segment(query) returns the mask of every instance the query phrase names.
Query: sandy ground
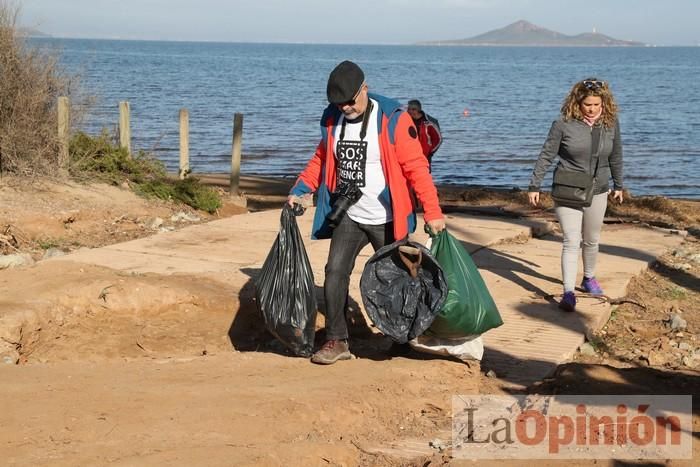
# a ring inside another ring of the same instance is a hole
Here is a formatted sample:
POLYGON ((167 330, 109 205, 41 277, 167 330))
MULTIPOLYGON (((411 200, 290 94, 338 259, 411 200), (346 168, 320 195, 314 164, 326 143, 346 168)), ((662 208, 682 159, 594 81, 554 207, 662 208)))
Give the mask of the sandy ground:
MULTIPOLYGON (((429 438, 450 429, 450 395, 458 393, 499 394, 502 382, 481 373, 479 365, 394 352, 389 341, 374 334, 361 322, 353 328, 359 360, 347 365, 320 367, 281 355, 281 347, 262 329, 252 301, 252 291, 244 292, 237 301, 221 282, 192 281, 188 276, 121 275, 104 268, 79 266, 60 262, 41 269, 25 268, 0 271, 0 319, 19 309, 53 306, 50 316, 16 328, 16 336, 1 344, 19 347, 20 365, 0 365, 0 458, 7 465, 204 465, 255 465, 476 465, 450 459, 446 452, 406 459, 378 453, 372 448, 401 438, 429 438), (58 300, 54 292, 67 280, 82 284, 58 300)), ((593 391, 605 394, 645 392, 700 395, 700 373, 684 364, 681 342, 696 350, 700 339, 700 271, 691 258, 700 251, 695 239, 684 243, 682 253, 670 252, 657 267, 634 280, 627 297, 634 303, 621 304, 604 333, 596 338, 595 355, 583 356, 559 369, 555 376, 529 389, 539 393, 572 394, 593 391), (667 321, 670 313, 679 313, 688 321, 684 331, 670 331, 667 321)), ((121 187, 61 185, 46 182, 31 186, 5 179, 0 184, 0 253, 26 252, 39 261, 50 248, 66 250, 102 246, 217 218, 168 203, 144 200, 121 187), (177 220, 180 212, 200 220, 177 220)), ((479 210, 501 215, 545 215, 522 204, 522 194, 478 193, 453 188, 442 190, 446 210, 479 210)), ((289 182, 265 185, 249 178, 242 184, 252 210, 279 205, 289 182)), ((687 202, 665 216, 663 222, 685 228, 699 225, 697 203, 687 202)), ((624 215, 636 222, 656 222, 654 211, 637 210, 624 215)), ((574 461, 566 465, 623 465, 605 461, 574 461)), ((218 215, 230 215, 244 211, 229 202, 218 215)), ((693 465, 686 461, 645 465, 693 465)), ((541 465, 564 465, 553 461, 541 465)))

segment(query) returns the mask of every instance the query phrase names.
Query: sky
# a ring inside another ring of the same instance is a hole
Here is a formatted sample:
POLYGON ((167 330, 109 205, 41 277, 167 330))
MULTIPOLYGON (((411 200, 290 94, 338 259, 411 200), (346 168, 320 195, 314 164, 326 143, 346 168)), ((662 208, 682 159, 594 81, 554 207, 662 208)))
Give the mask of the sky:
POLYGON ((21 24, 58 37, 199 41, 379 44, 408 44, 422 41, 466 38, 499 28, 522 19, 551 30, 571 35, 595 30, 618 39, 633 40, 656 45, 700 45, 700 0, 353 0, 20 0, 0 0, 0 2, 15 1, 21 5, 21 24))

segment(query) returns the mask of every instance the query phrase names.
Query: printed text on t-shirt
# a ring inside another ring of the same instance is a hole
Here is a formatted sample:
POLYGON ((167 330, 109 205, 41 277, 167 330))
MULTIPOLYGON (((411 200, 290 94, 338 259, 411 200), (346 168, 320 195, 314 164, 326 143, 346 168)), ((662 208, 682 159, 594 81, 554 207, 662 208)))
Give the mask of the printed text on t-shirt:
POLYGON ((338 172, 339 182, 344 182, 354 184, 359 187, 364 187, 366 183, 365 173, 367 160, 367 141, 350 141, 342 140, 337 143, 336 154, 338 161, 338 172))

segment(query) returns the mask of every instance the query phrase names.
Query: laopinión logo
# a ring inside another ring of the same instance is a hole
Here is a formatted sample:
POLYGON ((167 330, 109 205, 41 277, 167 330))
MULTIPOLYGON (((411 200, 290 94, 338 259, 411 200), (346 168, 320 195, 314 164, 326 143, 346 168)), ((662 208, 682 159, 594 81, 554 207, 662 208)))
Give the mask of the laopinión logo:
POLYGON ((539 459, 546 458, 565 459, 586 458, 609 459, 692 459, 692 399, 691 395, 649 396, 582 395, 556 396, 464 396, 453 396, 453 436, 452 453, 455 458, 478 459, 539 459))

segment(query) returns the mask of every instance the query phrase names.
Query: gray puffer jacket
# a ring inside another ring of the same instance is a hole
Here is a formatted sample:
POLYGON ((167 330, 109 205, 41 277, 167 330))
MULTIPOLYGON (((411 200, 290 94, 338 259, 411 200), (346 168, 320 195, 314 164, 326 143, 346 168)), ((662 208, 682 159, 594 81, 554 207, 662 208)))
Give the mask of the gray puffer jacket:
MULTIPOLYGON (((591 149, 593 138, 593 129, 580 120, 573 119, 566 121, 561 118, 553 123, 534 168, 530 181, 528 191, 533 192, 538 192, 546 171, 551 165, 555 157, 559 155, 559 162, 557 168, 561 167, 566 170, 585 172, 593 175, 595 168, 595 161, 591 156, 591 149)), ((600 130, 600 138, 597 150, 599 160, 597 174, 594 181, 594 194, 605 193, 608 189, 608 181, 612 175, 614 190, 623 190, 623 155, 619 124, 616 120, 614 127, 597 126, 600 130)))

